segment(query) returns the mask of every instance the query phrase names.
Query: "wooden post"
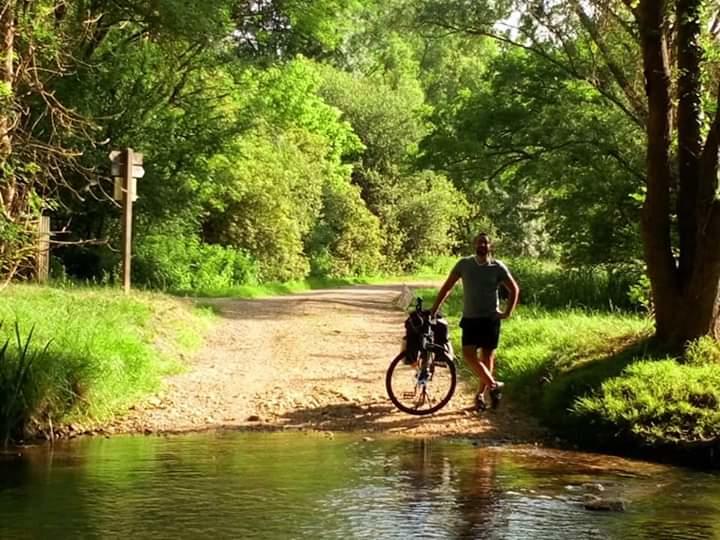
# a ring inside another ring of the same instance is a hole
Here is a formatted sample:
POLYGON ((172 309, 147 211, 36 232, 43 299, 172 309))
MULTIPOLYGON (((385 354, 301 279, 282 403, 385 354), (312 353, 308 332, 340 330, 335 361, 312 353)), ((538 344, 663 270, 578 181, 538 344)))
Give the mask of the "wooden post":
POLYGON ((132 242, 132 209, 133 195, 132 191, 133 183, 133 152, 132 148, 126 148, 125 153, 123 176, 123 182, 122 203, 123 207, 122 226, 122 268, 123 288, 126 295, 130 292, 131 282, 131 264, 132 242))
POLYGON ((49 216, 41 216, 40 218, 38 240, 38 251, 36 267, 36 278, 39 283, 46 283, 49 278, 50 237, 50 220, 49 216))

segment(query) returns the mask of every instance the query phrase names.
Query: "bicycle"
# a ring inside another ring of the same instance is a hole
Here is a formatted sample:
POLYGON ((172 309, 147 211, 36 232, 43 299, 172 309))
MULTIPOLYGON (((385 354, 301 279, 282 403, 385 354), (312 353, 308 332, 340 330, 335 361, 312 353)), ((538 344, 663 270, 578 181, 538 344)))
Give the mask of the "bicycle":
POLYGON ((435 342, 435 332, 429 310, 422 310, 422 299, 417 297, 415 309, 406 322, 406 327, 410 326, 408 334, 414 331, 419 339, 417 343, 417 355, 409 340, 412 335, 408 335, 407 349, 398 354, 391 362, 386 373, 386 390, 391 401, 400 410, 411 415, 426 415, 434 413, 446 405, 452 397, 457 383, 457 373, 452 348, 449 342, 442 344, 435 342))

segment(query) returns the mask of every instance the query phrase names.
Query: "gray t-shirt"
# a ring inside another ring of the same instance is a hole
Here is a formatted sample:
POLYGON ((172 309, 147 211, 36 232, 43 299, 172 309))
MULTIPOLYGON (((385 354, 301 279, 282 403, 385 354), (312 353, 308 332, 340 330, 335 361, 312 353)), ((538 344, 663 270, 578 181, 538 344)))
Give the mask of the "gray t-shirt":
POLYGON ((453 268, 452 273, 459 276, 462 280, 464 298, 463 317, 470 318, 490 317, 495 314, 499 306, 498 289, 499 285, 510 276, 510 272, 504 263, 498 260, 491 260, 484 264, 480 264, 474 256, 461 258, 453 268))

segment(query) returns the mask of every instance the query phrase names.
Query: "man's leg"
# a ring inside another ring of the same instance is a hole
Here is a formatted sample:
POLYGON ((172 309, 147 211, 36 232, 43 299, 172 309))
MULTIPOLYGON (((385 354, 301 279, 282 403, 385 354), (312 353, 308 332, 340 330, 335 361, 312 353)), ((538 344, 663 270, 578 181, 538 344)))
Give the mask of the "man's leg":
MULTIPOLYGON (((489 369, 487 364, 482 359, 482 350, 481 353, 481 358, 478 358, 477 351, 477 347, 473 345, 463 346, 463 357, 470 368, 479 380, 479 392, 482 392, 486 386, 491 388, 495 386, 495 381, 492 374, 491 367, 489 369)), ((494 361, 494 354, 491 359, 494 361)))
MULTIPOLYGON (((480 361, 492 375, 494 372, 496 349, 485 348, 481 348, 480 353, 480 361)), ((501 399, 503 383, 495 380, 493 376, 493 382, 490 386, 490 391, 491 405, 493 409, 497 408, 501 399)))
POLYGON ((480 348, 479 361, 486 369, 492 376, 493 381, 490 387, 494 386, 495 383, 494 378, 494 369, 495 361, 496 349, 484 348, 480 348))

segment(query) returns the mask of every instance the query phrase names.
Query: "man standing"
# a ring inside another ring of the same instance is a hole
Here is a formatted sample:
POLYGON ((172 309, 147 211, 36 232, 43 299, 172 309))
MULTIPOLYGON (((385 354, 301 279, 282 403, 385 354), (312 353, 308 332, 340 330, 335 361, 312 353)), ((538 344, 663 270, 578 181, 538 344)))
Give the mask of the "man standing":
POLYGON ((485 388, 489 389, 492 408, 496 408, 500 400, 503 383, 494 378, 495 353, 498 345, 500 332, 500 321, 509 317, 517 305, 519 293, 519 287, 507 268, 503 263, 492 256, 492 246, 489 236, 485 233, 480 233, 475 240, 475 255, 463 258, 457 262, 439 292, 431 311, 434 316, 458 280, 462 278, 464 302, 461 322, 463 354, 464 359, 480 381, 478 391, 475 398, 475 409, 479 411, 485 410, 486 406, 484 396, 485 388), (498 288, 502 285, 508 290, 509 296, 505 309, 499 310, 498 288))

